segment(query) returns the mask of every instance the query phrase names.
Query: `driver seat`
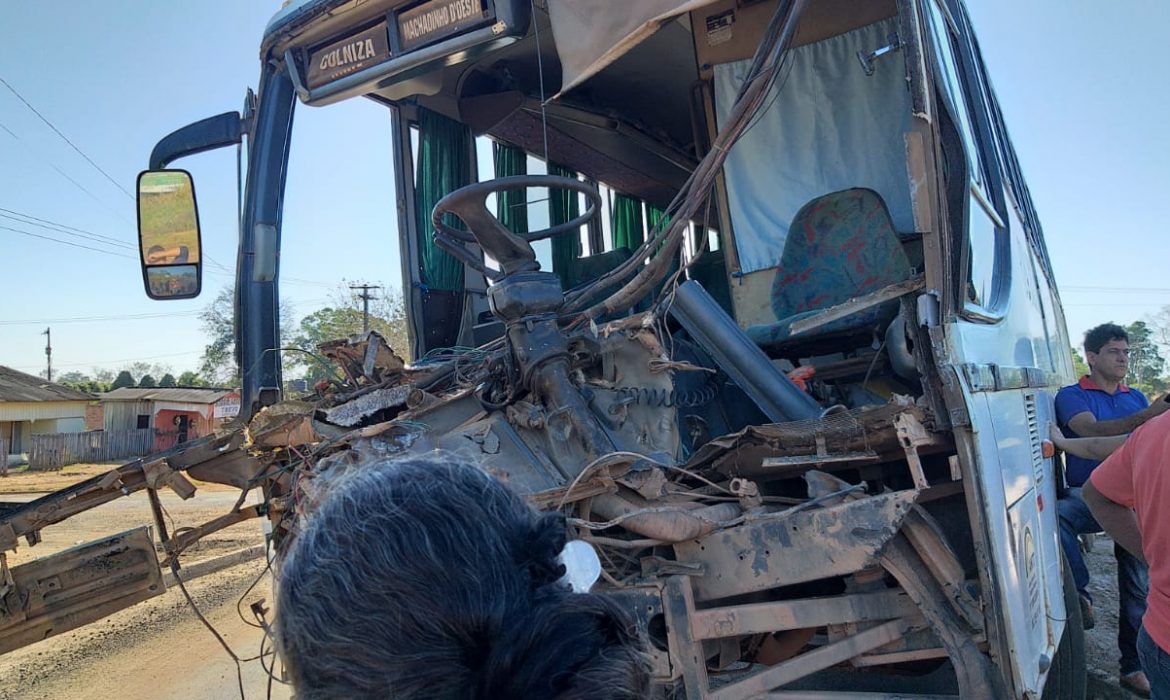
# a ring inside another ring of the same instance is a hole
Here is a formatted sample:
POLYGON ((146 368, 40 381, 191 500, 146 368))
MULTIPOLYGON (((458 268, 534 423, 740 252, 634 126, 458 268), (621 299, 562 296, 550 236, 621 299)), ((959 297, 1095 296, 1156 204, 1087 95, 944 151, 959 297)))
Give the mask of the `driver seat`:
POLYGON ((858 312, 824 325, 815 332, 793 337, 790 326, 796 321, 810 317, 829 307, 908 279, 912 272, 911 263, 881 195, 870 189, 854 188, 821 196, 805 204, 793 218, 771 291, 771 307, 779 321, 752 326, 745 332, 754 342, 775 353, 787 354, 820 341, 865 335, 869 340, 881 334, 897 314, 900 302, 894 300, 858 312))

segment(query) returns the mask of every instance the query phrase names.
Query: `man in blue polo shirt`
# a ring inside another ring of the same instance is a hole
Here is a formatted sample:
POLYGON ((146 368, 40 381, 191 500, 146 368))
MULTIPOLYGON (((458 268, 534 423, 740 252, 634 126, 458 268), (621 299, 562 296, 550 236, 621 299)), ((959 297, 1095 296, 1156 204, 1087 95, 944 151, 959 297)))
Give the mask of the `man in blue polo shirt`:
MULTIPOLYGON (((1090 372, 1076 384, 1062 388, 1055 399, 1056 420, 1066 436, 1079 437, 1122 435, 1131 432, 1147 420, 1169 409, 1170 403, 1160 400, 1151 405, 1141 391, 1122 384, 1128 369, 1128 335, 1122 327, 1109 322, 1086 332, 1084 347, 1090 372)), ((1136 641, 1146 607, 1148 572, 1145 565, 1122 547, 1115 545, 1115 554, 1118 564, 1120 680, 1122 686, 1148 697, 1149 681, 1141 670, 1136 648, 1136 641)), ((1068 494, 1058 500, 1061 545, 1071 569, 1082 603, 1086 629, 1095 623, 1088 590, 1089 576, 1079 545, 1078 535, 1101 530, 1081 496, 1081 488, 1100 462, 1066 454, 1066 479, 1069 487, 1068 494)))

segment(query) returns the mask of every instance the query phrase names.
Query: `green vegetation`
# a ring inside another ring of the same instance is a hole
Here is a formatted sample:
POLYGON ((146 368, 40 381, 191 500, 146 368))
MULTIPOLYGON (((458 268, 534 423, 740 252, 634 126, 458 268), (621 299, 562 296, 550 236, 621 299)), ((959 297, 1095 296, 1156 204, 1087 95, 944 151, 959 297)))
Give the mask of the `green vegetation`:
POLYGON ((136 383, 132 375, 126 370, 121 370, 110 386, 110 390, 126 387, 133 387, 136 383))
MULTIPOLYGON (((311 384, 326 376, 328 371, 310 353, 316 353, 318 344, 324 341, 342 339, 361 334, 363 326, 363 311, 361 302, 343 281, 334 293, 331 305, 307 313, 297 325, 293 309, 282 303, 280 336, 282 348, 294 347, 306 352, 282 352, 282 361, 286 369, 303 368, 305 379, 311 384)), ((239 371, 235 363, 232 289, 226 286, 200 314, 203 329, 209 340, 202 357, 199 373, 217 386, 239 387, 239 371)), ((369 327, 383 335, 391 347, 405 359, 409 352, 404 304, 400 296, 384 288, 369 307, 369 327)), ((184 378, 180 377, 179 384, 186 385, 184 378)))
MULTIPOLYGON (((328 370, 316 358, 306 353, 316 353, 318 344, 331 340, 343 339, 360 335, 363 331, 363 310, 357 302, 344 305, 324 307, 307 315, 300 322, 298 331, 291 344, 307 352, 286 355, 288 363, 305 367, 305 378, 311 385, 328 376, 328 370)), ((405 311, 400 297, 394 296, 388 298, 384 295, 378 299, 372 307, 368 318, 369 328, 380 333, 400 356, 407 357, 409 348, 406 333, 405 311)))
POLYGON ((181 374, 178 379, 178 386, 189 387, 200 387, 208 385, 196 372, 190 371, 186 371, 181 374))
POLYGON ((1167 387, 1167 379, 1162 376, 1165 366, 1165 362, 1154 339, 1153 330, 1145 321, 1136 321, 1125 327, 1129 337, 1130 356, 1127 383, 1140 389, 1149 396, 1163 393, 1167 387))
POLYGON ((139 361, 117 371, 95 367, 88 372, 73 370, 54 375, 55 383, 87 393, 96 395, 121 387, 144 387, 207 386, 205 382, 194 372, 190 371, 182 373, 177 381, 170 366, 139 361), (155 384, 152 378, 156 376, 163 377, 155 384), (140 381, 134 378, 141 377, 140 381))

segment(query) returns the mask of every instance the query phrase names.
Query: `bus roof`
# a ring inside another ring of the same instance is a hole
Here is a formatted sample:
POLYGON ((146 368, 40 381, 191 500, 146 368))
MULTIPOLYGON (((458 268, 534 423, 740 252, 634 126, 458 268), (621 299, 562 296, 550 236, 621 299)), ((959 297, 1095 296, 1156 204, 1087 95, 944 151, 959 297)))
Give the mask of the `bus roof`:
POLYGON ((284 0, 281 7, 269 21, 264 31, 263 43, 265 50, 276 35, 296 29, 306 21, 334 8, 347 4, 358 4, 351 0, 284 0))

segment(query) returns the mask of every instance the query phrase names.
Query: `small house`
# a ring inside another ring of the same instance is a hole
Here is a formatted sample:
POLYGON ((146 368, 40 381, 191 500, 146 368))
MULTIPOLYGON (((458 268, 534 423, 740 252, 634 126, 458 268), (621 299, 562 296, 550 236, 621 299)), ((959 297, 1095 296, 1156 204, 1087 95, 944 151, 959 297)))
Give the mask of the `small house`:
POLYGON ((33 434, 82 432, 86 430, 86 408, 95 399, 91 395, 0 365, 0 458, 5 464, 23 461, 23 453, 28 452, 29 439, 33 434))
POLYGON ((155 451, 165 449, 182 442, 209 434, 220 424, 232 405, 238 410, 239 394, 231 389, 179 387, 138 388, 124 387, 100 394, 104 416, 105 431, 117 431, 151 429, 155 431, 155 451))

